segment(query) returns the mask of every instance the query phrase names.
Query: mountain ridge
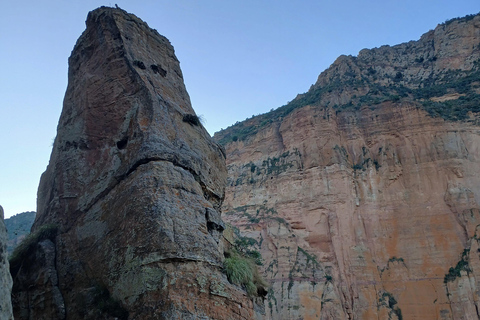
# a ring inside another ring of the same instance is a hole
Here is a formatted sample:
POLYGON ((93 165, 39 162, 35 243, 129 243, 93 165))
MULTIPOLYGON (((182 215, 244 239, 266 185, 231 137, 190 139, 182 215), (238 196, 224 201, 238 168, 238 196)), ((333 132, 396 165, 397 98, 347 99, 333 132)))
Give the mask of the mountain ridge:
MULTIPOLYGON (((446 94, 446 88, 441 88, 442 83, 458 81, 460 86, 463 79, 474 78, 475 81, 480 79, 480 68, 479 56, 480 48, 458 48, 465 51, 445 57, 435 55, 441 48, 435 48, 435 38, 441 38, 459 26, 468 22, 478 24, 480 13, 459 18, 450 19, 424 34, 419 39, 391 46, 387 45, 370 49, 362 49, 357 56, 340 55, 330 67, 320 73, 316 81, 307 92, 297 95, 292 101, 274 110, 239 122, 214 134, 215 139, 223 144, 236 140, 242 140, 254 133, 268 122, 276 121, 298 108, 311 104, 330 107, 335 111, 340 111, 348 109, 355 109, 370 103, 378 104, 382 101, 397 100, 401 98, 420 99, 429 99, 441 93, 446 94), (393 61, 397 65, 391 65, 389 69, 385 69, 380 66, 374 66, 373 61, 381 56, 387 56, 385 65, 393 61), (412 56, 410 60, 401 59, 408 52, 409 56, 413 50, 420 50, 429 48, 417 56, 412 56), (341 87, 356 86, 356 92, 342 93, 341 87), (458 64, 461 57, 470 56, 473 61, 465 61, 464 65, 458 64), (451 70, 450 74, 441 74, 446 70, 451 70), (462 70, 463 74, 458 72, 453 70, 462 70), (404 74, 407 69, 408 74, 404 74)), ((467 113, 463 111, 457 116, 452 116, 439 112, 440 105, 419 105, 434 116, 443 116, 451 120, 463 120, 467 119, 467 113)), ((470 106, 480 100, 479 93, 475 92, 464 105, 470 106)), ((454 40, 449 39, 445 45, 455 45, 454 40)), ((480 112, 478 108, 472 107, 473 112, 480 112)))

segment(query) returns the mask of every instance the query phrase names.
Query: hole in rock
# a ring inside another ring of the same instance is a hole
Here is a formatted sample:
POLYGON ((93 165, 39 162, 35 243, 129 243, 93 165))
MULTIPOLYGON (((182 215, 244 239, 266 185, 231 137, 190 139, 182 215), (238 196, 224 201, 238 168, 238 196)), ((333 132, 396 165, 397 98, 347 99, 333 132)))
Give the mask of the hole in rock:
POLYGON ((143 70, 146 69, 145 65, 142 61, 136 60, 134 62, 133 60, 133 65, 143 70))
POLYGON ((125 148, 127 145, 128 141, 128 137, 126 137, 121 140, 117 142, 117 148, 121 150, 125 148))
POLYGON ((168 72, 159 65, 151 65, 151 68, 155 74, 159 73, 162 77, 165 77, 167 73, 168 72))

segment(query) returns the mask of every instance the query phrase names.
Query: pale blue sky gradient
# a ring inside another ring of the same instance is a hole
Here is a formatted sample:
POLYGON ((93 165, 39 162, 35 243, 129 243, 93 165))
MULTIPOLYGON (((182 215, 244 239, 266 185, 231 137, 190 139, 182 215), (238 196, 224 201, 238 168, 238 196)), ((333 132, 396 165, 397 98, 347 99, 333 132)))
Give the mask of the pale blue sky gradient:
POLYGON ((67 60, 76 41, 85 28, 84 22, 88 12, 102 5, 113 6, 117 3, 120 7, 138 16, 170 40, 180 61, 186 85, 196 112, 205 118, 205 126, 211 134, 238 121, 283 105, 308 89, 322 72, 341 54, 356 55, 361 49, 376 47, 386 44, 393 45, 412 40, 418 40, 421 35, 447 19, 480 12, 480 0, 405 0, 401 1, 383 0, 290 1, 229 0, 116 0, 112 1, 76 0, 2 1, 2 17, 0 21, 0 56, 2 75, 0 79, 0 134, 3 138, 0 156, 0 205, 4 206, 6 217, 25 211, 36 210, 36 193, 40 176, 47 166, 67 83, 67 60))

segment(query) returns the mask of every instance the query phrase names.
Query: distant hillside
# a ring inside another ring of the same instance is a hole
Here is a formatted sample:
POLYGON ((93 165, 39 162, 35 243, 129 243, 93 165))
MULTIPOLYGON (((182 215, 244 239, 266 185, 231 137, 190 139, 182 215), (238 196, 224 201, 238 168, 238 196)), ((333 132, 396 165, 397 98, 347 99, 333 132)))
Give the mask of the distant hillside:
POLYGON ((31 227, 33 224, 36 214, 35 212, 32 211, 20 213, 5 220, 5 224, 7 229, 8 234, 8 238, 7 249, 9 256, 14 249, 30 232, 31 227))

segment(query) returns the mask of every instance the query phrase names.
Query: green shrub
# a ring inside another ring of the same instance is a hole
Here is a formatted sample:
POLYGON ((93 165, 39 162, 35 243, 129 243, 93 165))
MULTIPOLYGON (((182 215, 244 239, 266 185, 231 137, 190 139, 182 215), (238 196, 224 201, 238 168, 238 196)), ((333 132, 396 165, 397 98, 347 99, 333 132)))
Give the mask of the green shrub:
MULTIPOLYGON (((238 255, 234 255, 230 257, 225 259, 224 263, 224 267, 229 281, 235 284, 240 285, 246 285, 248 289, 248 285, 253 284, 253 269, 254 267, 247 258, 242 257, 238 255)), ((251 294, 251 292, 248 293, 251 294)))
POLYGON ((457 21, 460 22, 468 22, 468 21, 473 19, 477 14, 472 14, 462 17, 458 17, 450 19, 445 21, 442 25, 446 25, 447 26, 453 22, 457 21))
POLYGON ((19 269, 24 259, 33 253, 37 244, 42 241, 48 239, 54 241, 57 235, 58 231, 58 226, 54 224, 47 224, 42 226, 37 230, 27 236, 15 249, 9 259, 10 264, 10 268, 12 276, 15 276, 19 269))
POLYGON ((390 317, 390 313, 394 313, 397 317, 398 320, 402 320, 403 318, 401 310, 398 305, 398 303, 392 294, 388 292, 383 292, 381 298, 380 296, 379 303, 382 305, 384 305, 391 309, 389 313, 389 319, 390 317))
POLYGON ((404 259, 400 257, 400 258, 395 257, 397 256, 393 256, 393 257, 389 259, 387 263, 392 262, 399 262, 404 263, 404 259))
POLYGON ((456 268, 450 267, 449 272, 445 275, 444 280, 445 285, 447 282, 454 281, 457 277, 461 277, 461 271, 465 271, 467 272, 471 271, 469 267, 468 261, 468 257, 469 249, 465 249, 462 254, 462 256, 460 260, 455 267, 456 268))
POLYGON ((352 168, 354 169, 352 170, 365 170, 365 169, 362 164, 354 164, 352 168))
POLYGON ((245 288, 249 296, 252 297, 262 295, 262 292, 266 292, 267 283, 265 281, 259 274, 256 264, 251 258, 243 256, 235 250, 227 252, 228 257, 224 260, 224 270, 230 282, 241 286, 245 288))
POLYGON ((199 117, 197 115, 193 114, 185 114, 183 117, 183 122, 184 122, 188 123, 192 125, 199 126, 201 122, 199 117))

